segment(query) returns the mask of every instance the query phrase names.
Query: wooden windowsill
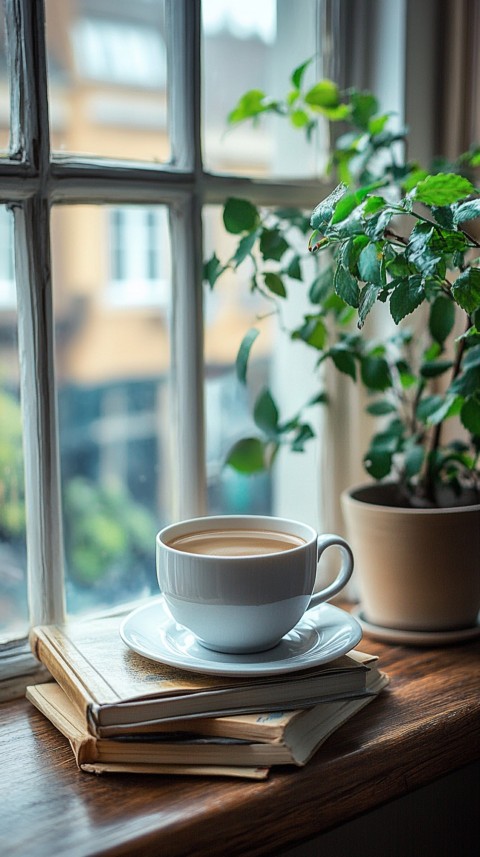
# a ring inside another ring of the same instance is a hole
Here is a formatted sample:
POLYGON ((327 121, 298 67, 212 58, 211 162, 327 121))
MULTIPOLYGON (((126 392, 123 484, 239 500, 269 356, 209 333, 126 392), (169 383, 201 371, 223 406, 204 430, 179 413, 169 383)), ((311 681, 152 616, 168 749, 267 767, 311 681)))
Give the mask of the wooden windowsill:
POLYGON ((0 836, 5 854, 72 856, 161 854, 170 857, 214 857, 276 854, 433 781, 480 758, 479 641, 441 648, 424 649, 382 644, 365 636, 360 648, 379 655, 381 667, 391 676, 391 685, 381 696, 332 736, 305 768, 274 768, 267 782, 200 777, 169 777, 114 775, 93 776, 77 770, 67 741, 24 699, 0 705, 0 742, 2 749, 0 836))

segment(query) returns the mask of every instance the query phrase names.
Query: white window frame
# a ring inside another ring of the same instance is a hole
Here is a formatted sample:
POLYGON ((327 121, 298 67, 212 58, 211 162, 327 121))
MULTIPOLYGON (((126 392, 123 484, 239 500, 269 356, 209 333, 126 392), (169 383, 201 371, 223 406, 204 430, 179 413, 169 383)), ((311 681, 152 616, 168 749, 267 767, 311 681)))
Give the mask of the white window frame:
MULTIPOLYGON (((31 624, 63 622, 65 615, 64 571, 51 279, 50 274, 50 211, 52 204, 163 204, 169 207, 173 288, 172 330, 173 422, 183 430, 172 432, 177 441, 175 453, 175 514, 182 518, 205 513, 206 487, 203 411, 202 221, 201 214, 203 204, 222 204, 229 195, 243 193, 259 204, 281 204, 287 191, 290 204, 313 206, 319 197, 317 181, 263 181, 208 174, 202 167, 200 117, 201 0, 166 0, 169 108, 172 163, 148 166, 111 160, 51 155, 50 144, 43 0, 4 0, 11 55, 11 154, 0 162, 0 201, 10 206, 14 213, 21 387, 24 419, 26 499, 28 524, 27 533, 28 598, 31 624)), ((19 686, 12 676, 31 672, 35 665, 23 640, 0 651, 1 698, 19 686)))

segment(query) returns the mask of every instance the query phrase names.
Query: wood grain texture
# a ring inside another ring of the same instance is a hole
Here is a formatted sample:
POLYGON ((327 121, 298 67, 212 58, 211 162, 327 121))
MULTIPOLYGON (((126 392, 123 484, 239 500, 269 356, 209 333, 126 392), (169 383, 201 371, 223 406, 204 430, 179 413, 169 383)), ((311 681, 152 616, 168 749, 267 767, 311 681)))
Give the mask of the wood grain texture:
POLYGON ((362 648, 380 657, 380 666, 391 676, 391 685, 380 697, 332 736, 304 769, 275 768, 267 782, 195 778, 105 775, 98 777, 78 772, 66 740, 25 700, 0 705, 0 739, 2 763, 0 813, 0 840, 3 852, 12 857, 92 857, 96 855, 142 855, 146 853, 206 857, 273 854, 318 834, 480 758, 480 642, 427 650, 381 644, 365 637, 362 648))

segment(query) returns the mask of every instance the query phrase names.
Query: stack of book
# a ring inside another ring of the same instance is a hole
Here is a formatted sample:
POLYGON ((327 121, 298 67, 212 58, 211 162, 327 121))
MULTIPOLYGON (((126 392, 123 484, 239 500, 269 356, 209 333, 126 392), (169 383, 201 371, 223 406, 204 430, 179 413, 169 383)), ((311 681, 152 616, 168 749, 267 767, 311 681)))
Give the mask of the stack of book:
POLYGON ((265 779, 272 765, 305 765, 328 736, 373 700, 389 681, 379 668, 375 657, 354 650, 326 664, 286 674, 249 677, 239 677, 198 674, 151 661, 128 649, 119 637, 118 618, 111 617, 59 626, 38 626, 31 631, 32 651, 46 667, 54 681, 27 687, 27 697, 69 741, 79 768, 92 773, 110 772, 206 774, 265 779))

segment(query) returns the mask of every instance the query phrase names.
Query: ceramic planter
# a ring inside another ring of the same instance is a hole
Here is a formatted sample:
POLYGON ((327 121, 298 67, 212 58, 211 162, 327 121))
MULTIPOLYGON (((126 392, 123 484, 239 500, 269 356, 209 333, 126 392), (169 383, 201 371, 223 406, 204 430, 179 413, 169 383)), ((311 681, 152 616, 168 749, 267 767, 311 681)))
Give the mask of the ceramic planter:
POLYGON ((355 558, 355 572, 363 613, 368 622, 382 627, 410 631, 451 631, 475 626, 480 608, 480 505, 435 509, 413 509, 392 506, 394 486, 372 484, 351 489, 342 494, 342 505, 349 539, 355 558))

